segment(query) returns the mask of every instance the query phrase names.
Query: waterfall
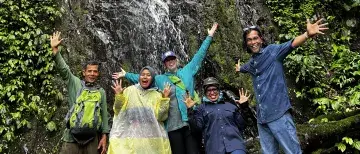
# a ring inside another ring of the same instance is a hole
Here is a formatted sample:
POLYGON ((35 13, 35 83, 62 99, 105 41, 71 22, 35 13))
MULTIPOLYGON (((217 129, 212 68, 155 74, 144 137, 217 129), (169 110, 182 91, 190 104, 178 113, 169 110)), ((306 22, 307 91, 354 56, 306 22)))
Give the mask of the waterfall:
MULTIPOLYGON (((76 27, 76 31, 75 35, 81 35, 76 37, 82 37, 87 38, 86 42, 90 46, 84 47, 86 56, 101 60, 105 69, 107 75, 119 70, 118 66, 125 63, 130 64, 131 71, 137 72, 142 66, 149 65, 159 69, 162 65, 160 58, 162 53, 168 50, 172 50, 183 58, 187 59, 188 55, 185 50, 183 32, 179 27, 182 23, 181 17, 175 22, 171 20, 170 7, 171 1, 155 0, 132 0, 110 1, 92 1, 72 3, 67 0, 65 7, 69 10, 68 18, 70 23, 75 25, 71 27, 76 27), (87 13, 81 14, 82 11, 87 13)), ((79 42, 69 43, 70 49, 74 46, 77 46, 79 42)))
MULTIPOLYGON (((190 53, 195 53, 200 44, 207 34, 206 28, 211 28, 203 25, 205 20, 209 17, 211 21, 222 20, 220 19, 215 20, 209 15, 217 15, 212 10, 216 10, 218 4, 214 2, 200 2, 193 0, 179 1, 159 0, 64 0, 62 7, 65 13, 62 26, 65 30, 65 37, 72 41, 64 42, 67 48, 70 56, 66 57, 70 63, 73 62, 84 61, 88 59, 96 59, 102 61, 102 66, 100 82, 101 85, 107 85, 111 84, 111 74, 122 67, 128 71, 137 73, 143 66, 148 65, 152 66, 159 71, 162 69, 161 54, 166 51, 171 50, 178 54, 180 59, 183 63, 187 63, 191 58, 190 53), (196 47, 191 48, 189 43, 191 36, 195 37, 196 47)), ((260 2, 251 2, 244 0, 237 0, 232 3, 226 1, 225 5, 234 5, 238 11, 233 12, 238 17, 235 29, 241 29, 246 26, 255 24, 263 18, 258 14, 264 11, 255 11, 263 4, 260 2)), ((113 94, 110 86, 103 86, 107 93, 109 105, 111 107, 113 100, 113 94)), ((208 67, 204 67, 200 76, 207 72, 205 69, 211 69, 219 65, 205 64, 208 67)), ((239 54, 239 49, 231 52, 239 54)), ((214 63, 210 58, 207 62, 214 63)), ((237 47, 239 43, 231 44, 237 47)), ((229 32, 232 33, 238 33, 241 31, 229 32)), ((214 37, 219 37, 216 33, 214 37)), ((226 39, 235 39, 233 38, 223 38, 226 39)), ((221 70, 217 68, 213 70, 221 70)))

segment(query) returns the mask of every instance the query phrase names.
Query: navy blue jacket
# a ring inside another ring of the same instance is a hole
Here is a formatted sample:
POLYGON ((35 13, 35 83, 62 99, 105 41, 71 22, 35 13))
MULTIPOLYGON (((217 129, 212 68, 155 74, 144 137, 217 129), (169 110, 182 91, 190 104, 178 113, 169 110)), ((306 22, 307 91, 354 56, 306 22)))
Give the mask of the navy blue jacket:
POLYGON ((235 150, 242 150, 246 151, 245 145, 243 139, 242 134, 245 124, 240 112, 239 112, 237 107, 233 104, 228 102, 220 101, 216 103, 208 102, 206 98, 203 98, 203 103, 196 107, 197 108, 193 111, 193 115, 189 115, 190 118, 189 121, 193 129, 197 129, 197 130, 202 132, 204 138, 205 146, 205 150, 207 154, 224 154, 227 152, 231 152, 235 150))

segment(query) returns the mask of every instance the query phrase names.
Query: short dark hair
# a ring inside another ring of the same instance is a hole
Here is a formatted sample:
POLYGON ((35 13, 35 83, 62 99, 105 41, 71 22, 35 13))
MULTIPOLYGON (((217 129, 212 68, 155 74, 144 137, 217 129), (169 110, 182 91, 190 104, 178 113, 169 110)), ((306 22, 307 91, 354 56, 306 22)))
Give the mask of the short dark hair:
POLYGON ((86 70, 88 65, 97 65, 98 67, 98 71, 100 71, 100 69, 101 63, 99 61, 93 60, 88 60, 90 61, 86 61, 83 65, 83 70, 86 70))
POLYGON ((267 46, 267 44, 265 40, 259 27, 257 26, 249 26, 251 27, 244 28, 243 31, 243 47, 245 51, 246 49, 247 53, 251 53, 251 50, 248 48, 247 43, 246 37, 252 30, 257 31, 259 37, 262 39, 263 43, 263 45, 262 43, 263 47, 267 46))

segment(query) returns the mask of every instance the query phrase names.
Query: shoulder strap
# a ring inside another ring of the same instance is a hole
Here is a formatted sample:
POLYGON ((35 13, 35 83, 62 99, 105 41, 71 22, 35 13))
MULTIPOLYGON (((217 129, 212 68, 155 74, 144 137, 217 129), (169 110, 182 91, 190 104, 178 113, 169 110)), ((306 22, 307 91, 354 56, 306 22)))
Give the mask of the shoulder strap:
POLYGON ((77 92, 76 98, 78 98, 81 94, 84 89, 87 89, 91 91, 98 90, 102 89, 101 88, 101 87, 97 85, 91 86, 93 87, 86 86, 85 81, 83 80, 81 80, 81 86, 82 86, 77 92))
MULTIPOLYGON (((186 90, 185 84, 184 84, 180 78, 175 75, 167 75, 170 81, 175 85, 184 90, 186 90)), ((201 101, 196 91, 194 89, 194 96, 193 98, 195 102, 197 102, 198 105, 199 103, 200 105, 201 101)))
MULTIPOLYGON (((77 99, 80 95, 83 90, 86 86, 85 85, 85 81, 81 80, 81 88, 77 91, 76 98, 77 99)), ((76 102, 75 101, 75 103, 76 103, 76 102)))
POLYGON ((175 75, 169 75, 167 76, 172 83, 180 88, 184 90, 186 90, 185 84, 184 84, 180 78, 175 75))
POLYGON ((80 83, 81 83, 81 87, 77 92, 76 96, 75 101, 70 108, 70 109, 67 113, 65 119, 67 128, 70 128, 70 124, 69 121, 72 113, 73 113, 76 103, 78 103, 77 100, 83 90, 85 86, 85 81, 81 80, 80 83))

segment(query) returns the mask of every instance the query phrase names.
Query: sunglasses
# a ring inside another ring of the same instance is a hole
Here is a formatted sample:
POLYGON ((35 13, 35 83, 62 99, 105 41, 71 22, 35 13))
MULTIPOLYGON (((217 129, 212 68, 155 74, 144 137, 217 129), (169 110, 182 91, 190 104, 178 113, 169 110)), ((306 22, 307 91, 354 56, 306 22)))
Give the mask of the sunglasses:
POLYGON ((254 30, 254 29, 258 30, 259 28, 256 26, 251 26, 246 28, 245 29, 244 27, 243 32, 245 32, 249 30, 254 30))

